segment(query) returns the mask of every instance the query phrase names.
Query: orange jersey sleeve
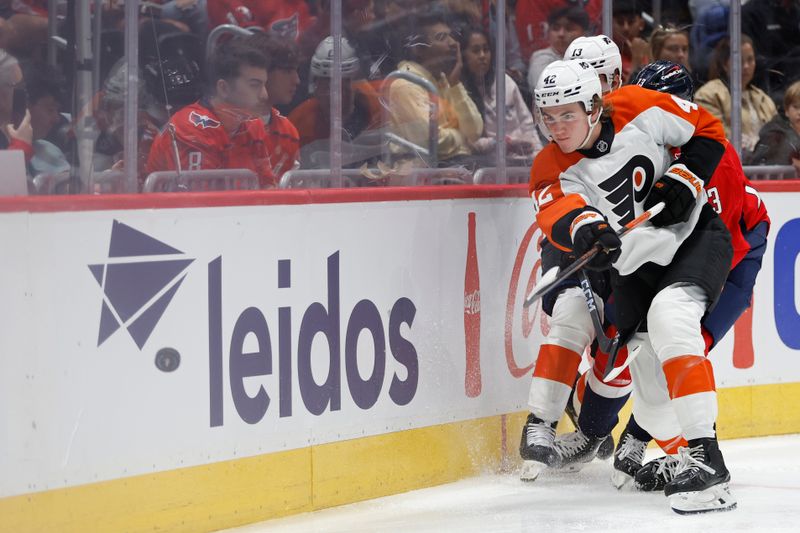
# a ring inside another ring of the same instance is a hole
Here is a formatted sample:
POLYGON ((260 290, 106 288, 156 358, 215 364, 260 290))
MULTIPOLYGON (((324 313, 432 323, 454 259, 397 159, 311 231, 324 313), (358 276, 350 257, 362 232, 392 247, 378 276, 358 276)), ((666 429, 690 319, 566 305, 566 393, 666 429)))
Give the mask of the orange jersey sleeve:
POLYGON ((579 194, 564 194, 560 182, 560 176, 563 171, 584 157, 580 153, 565 154, 558 149, 557 145, 550 143, 536 157, 532 166, 529 192, 534 202, 537 223, 549 240, 557 247, 565 251, 571 251, 572 245, 569 235, 569 227, 574 217, 587 206, 585 199, 579 194))

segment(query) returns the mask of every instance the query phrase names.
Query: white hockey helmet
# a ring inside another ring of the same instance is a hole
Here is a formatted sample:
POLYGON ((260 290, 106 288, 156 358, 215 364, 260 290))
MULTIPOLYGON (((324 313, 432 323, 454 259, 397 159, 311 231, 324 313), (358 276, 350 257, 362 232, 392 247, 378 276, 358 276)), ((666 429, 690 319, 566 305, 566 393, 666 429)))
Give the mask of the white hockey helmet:
POLYGON ((534 90, 535 104, 538 109, 577 102, 583 104, 587 113, 592 113, 594 106, 595 97, 602 98, 602 89, 597 72, 585 60, 556 60, 548 65, 541 74, 534 90))
POLYGON ((622 61, 619 49, 612 39, 604 35, 596 35, 598 36, 580 37, 576 38, 566 50, 564 59, 583 59, 590 63, 595 69, 599 75, 605 75, 611 90, 617 90, 622 84, 622 61), (612 86, 615 72, 619 75, 617 86, 612 86))
MULTIPOLYGON (((312 78, 316 77, 331 78, 333 74, 334 61, 333 52, 334 40, 332 36, 328 36, 319 43, 311 60, 310 74, 312 78)), ((346 38, 341 38, 342 73, 342 77, 347 78, 354 78, 358 76, 360 70, 359 65, 359 61, 355 51, 346 38)))

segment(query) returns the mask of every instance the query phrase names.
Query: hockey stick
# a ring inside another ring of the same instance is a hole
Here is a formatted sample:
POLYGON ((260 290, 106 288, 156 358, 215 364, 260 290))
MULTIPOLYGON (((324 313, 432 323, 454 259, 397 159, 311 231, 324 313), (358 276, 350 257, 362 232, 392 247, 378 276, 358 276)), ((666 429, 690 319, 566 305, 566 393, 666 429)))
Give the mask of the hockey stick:
MULTIPOLYGON (((530 292, 523 303, 523 307, 527 308, 557 285, 559 283, 586 265, 598 253, 602 250, 601 245, 597 244, 577 259, 563 271, 556 267, 551 269, 544 274, 537 285, 530 292)), ((624 237, 627 233, 659 213, 663 210, 665 206, 664 202, 660 202, 634 219, 625 226, 618 234, 620 238, 624 237)))
POLYGON ((613 338, 608 337, 605 332, 600 314, 596 304, 590 281, 585 271, 579 271, 579 280, 594 327, 596 340, 600 349, 611 356, 612 353, 616 354, 619 347, 619 336, 618 332, 613 338))

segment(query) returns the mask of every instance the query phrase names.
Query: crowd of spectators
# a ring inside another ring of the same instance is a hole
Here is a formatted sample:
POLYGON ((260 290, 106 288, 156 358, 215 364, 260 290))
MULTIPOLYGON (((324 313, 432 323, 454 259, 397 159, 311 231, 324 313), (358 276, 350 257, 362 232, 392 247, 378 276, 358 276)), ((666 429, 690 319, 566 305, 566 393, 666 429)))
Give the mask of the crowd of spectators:
MULTIPOLYGON (((562 57, 576 38, 600 34, 603 0, 506 0, 506 20, 499 22, 496 0, 342 0, 341 125, 342 164, 349 168, 415 166, 466 167, 469 171, 496 165, 498 121, 503 119, 508 166, 527 166, 546 141, 534 125, 531 91, 544 67, 562 57), (505 109, 498 110, 496 44, 499 23, 505 27, 505 109), (432 119, 436 122, 435 154, 428 153, 432 119)), ((329 168, 331 157, 333 50, 331 0, 149 0, 139 19, 139 157, 135 163, 141 189, 149 172, 247 168, 258 174, 260 187, 275 187, 287 170, 329 168), (207 58, 205 51, 209 31, 224 24, 249 30, 249 37, 229 32, 207 58)), ((61 50, 56 65, 46 64, 47 2, 43 0, 0 0, 0 145, 25 150, 28 174, 65 173, 83 164, 76 124, 88 117, 93 131, 92 172, 124 170, 124 107, 128 76, 123 51, 124 1, 104 0, 97 92, 81 109, 76 108, 74 55, 61 50)), ((800 0, 746 0, 742 8, 742 143, 744 164, 800 165, 800 0)), ((656 26, 650 0, 613 0, 613 40, 622 57, 622 84, 650 61, 665 59, 686 65, 697 85, 696 101, 722 120, 729 136, 731 122, 729 0, 663 0, 656 26)), ((75 14, 66 10, 58 17, 69 46, 75 43, 68 29, 75 14)))

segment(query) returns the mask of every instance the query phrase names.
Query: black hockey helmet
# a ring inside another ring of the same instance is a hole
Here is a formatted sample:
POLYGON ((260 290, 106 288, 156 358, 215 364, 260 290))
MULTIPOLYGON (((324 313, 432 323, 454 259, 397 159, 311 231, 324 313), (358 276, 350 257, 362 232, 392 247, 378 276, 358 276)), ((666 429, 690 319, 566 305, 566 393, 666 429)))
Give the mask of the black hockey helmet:
POLYGON ((630 84, 634 84, 649 89, 671 94, 692 102, 694 94, 694 83, 688 70, 682 65, 665 60, 659 60, 646 65, 631 79, 630 84))

